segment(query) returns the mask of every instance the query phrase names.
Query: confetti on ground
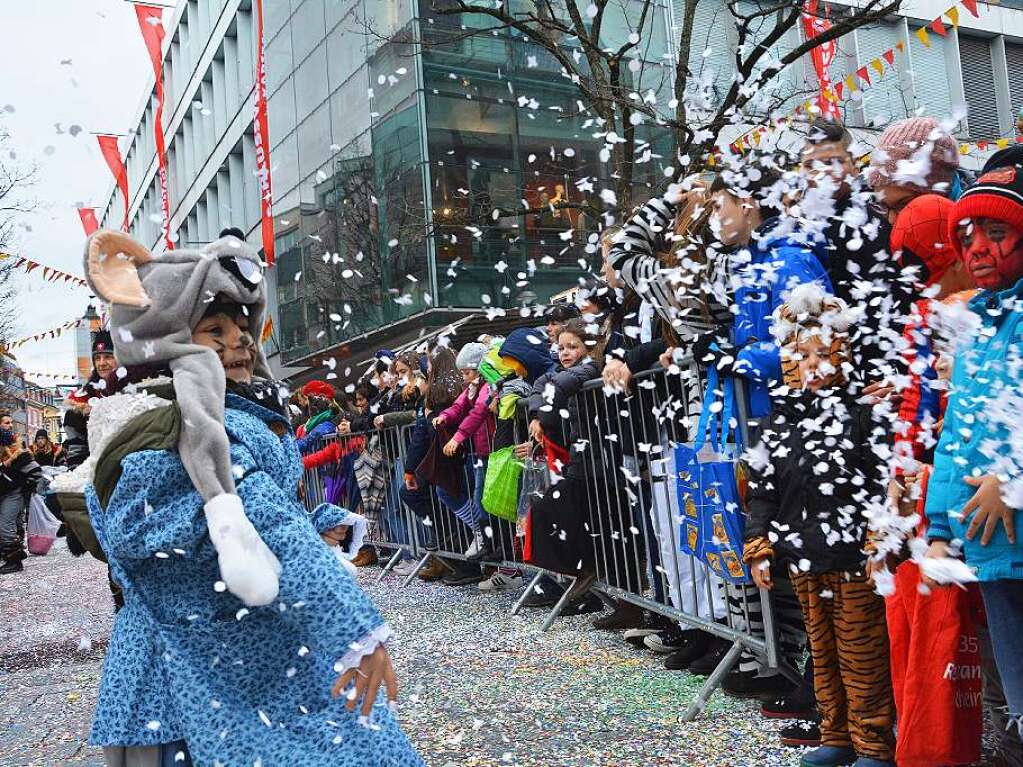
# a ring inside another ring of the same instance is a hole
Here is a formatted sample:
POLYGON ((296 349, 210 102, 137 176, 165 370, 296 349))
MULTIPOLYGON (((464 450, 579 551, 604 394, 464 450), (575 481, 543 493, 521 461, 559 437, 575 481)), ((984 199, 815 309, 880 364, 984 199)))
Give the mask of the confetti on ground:
MULTIPOLYGON (((473 587, 453 588, 416 582, 403 590, 396 575, 376 584, 379 568, 360 570, 360 580, 398 634, 390 646, 401 684, 400 721, 430 767, 751 767, 795 767, 800 752, 781 748, 773 731, 778 726, 761 719, 754 704, 715 695, 708 710, 693 724, 678 721, 703 680, 661 668, 660 657, 628 647, 617 634, 592 630, 589 616, 560 619, 548 633, 539 631, 545 613, 526 609, 518 617, 509 616, 513 594, 483 595, 473 587)), ((101 752, 85 743, 113 617, 105 566, 87 556, 74 560, 60 541, 48 557, 27 560, 25 573, 0 577, 0 607, 4 631, 0 636, 0 763, 4 767, 49 767, 56 765, 102 767, 101 752)))

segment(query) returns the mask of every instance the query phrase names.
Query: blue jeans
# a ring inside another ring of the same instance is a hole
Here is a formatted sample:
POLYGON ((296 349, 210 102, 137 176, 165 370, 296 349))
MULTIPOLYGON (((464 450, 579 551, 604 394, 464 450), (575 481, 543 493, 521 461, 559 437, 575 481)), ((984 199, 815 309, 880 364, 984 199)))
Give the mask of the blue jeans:
POLYGON ((988 629, 1010 716, 1016 718, 1023 716, 1023 580, 998 580, 979 583, 987 615, 988 629))
POLYGON ((404 485, 404 472, 402 459, 398 458, 395 462, 390 475, 387 479, 387 484, 384 506, 384 523, 391 541, 400 545, 409 545, 408 531, 399 492, 404 485))
MULTIPOLYGON (((431 494, 431 486, 422 482, 415 490, 410 490, 405 486, 403 481, 399 491, 400 498, 424 524, 421 528, 424 532, 425 539, 423 543, 428 548, 436 548, 439 533, 438 520, 440 514, 445 513, 440 508, 435 509, 431 494), (428 519, 429 525, 425 524, 428 519)), ((466 496, 453 497, 440 488, 432 488, 435 492, 437 500, 451 511, 458 508, 465 504, 466 496)))

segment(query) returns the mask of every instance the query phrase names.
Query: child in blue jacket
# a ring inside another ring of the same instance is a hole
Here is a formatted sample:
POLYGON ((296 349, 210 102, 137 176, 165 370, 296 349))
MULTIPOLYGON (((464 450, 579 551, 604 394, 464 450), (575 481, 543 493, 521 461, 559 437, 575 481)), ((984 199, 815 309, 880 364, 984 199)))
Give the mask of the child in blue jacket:
POLYGON ((942 560, 960 550, 979 581, 996 662, 1001 677, 1010 714, 1018 726, 1023 716, 1023 548, 1016 534, 1023 524, 1023 434, 1019 426, 1023 403, 1020 383, 1023 370, 1023 161, 987 171, 956 203, 949 222, 951 240, 981 292, 968 304, 977 321, 968 338, 959 341, 948 405, 927 491, 926 509, 930 547, 922 568, 930 584, 943 580, 927 560, 942 560))

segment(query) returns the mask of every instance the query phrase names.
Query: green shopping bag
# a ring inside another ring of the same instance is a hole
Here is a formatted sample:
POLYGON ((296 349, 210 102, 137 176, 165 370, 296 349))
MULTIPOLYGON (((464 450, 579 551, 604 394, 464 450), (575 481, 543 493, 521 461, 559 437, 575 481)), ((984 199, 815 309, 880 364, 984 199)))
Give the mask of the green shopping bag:
POLYGON ((488 460, 482 497, 482 505, 485 511, 493 516, 513 522, 517 519, 519 481, 523 466, 514 456, 514 445, 492 452, 488 460))

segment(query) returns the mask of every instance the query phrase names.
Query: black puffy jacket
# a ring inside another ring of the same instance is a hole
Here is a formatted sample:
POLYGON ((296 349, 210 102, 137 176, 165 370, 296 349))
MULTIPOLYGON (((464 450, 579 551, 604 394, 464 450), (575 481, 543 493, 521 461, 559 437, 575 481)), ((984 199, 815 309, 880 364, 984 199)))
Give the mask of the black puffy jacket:
POLYGON ((776 562, 792 563, 809 572, 858 571, 864 566, 868 511, 881 509, 885 499, 885 463, 876 451, 887 442, 884 428, 873 420, 870 407, 858 403, 845 391, 775 397, 770 422, 757 446, 748 452, 749 486, 747 500, 746 555, 769 548, 776 562))

